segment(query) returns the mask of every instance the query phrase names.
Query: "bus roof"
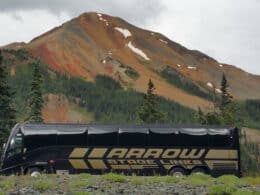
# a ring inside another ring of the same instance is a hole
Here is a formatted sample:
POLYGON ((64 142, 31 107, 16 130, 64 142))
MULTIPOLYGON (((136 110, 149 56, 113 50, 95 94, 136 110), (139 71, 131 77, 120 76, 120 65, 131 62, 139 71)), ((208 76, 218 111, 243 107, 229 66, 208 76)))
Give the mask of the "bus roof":
POLYGON ((97 125, 85 124, 87 125, 81 124, 21 124, 17 126, 25 136, 34 135, 48 135, 55 134, 59 135, 74 134, 81 134, 85 133, 90 134, 96 134, 119 133, 119 134, 126 133, 142 133, 147 134, 151 133, 164 134, 179 134, 179 133, 191 135, 198 135, 196 136, 203 135, 229 135, 233 129, 237 129, 233 127, 209 126, 187 126, 165 125, 97 125))

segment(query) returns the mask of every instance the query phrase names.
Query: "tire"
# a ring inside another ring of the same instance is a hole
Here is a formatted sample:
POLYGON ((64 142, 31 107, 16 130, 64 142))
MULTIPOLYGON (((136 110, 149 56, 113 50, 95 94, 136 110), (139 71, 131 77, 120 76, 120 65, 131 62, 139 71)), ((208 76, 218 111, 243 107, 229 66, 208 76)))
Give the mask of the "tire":
POLYGON ((191 174, 197 174, 195 175, 203 174, 207 174, 207 172, 205 168, 203 168, 197 167, 199 168, 194 168, 191 172, 191 174))
POLYGON ((34 177, 38 177, 41 176, 42 170, 40 168, 36 167, 31 167, 33 168, 29 168, 28 172, 30 176, 34 177))
POLYGON ((169 175, 177 177, 181 177, 186 175, 187 174, 186 170, 180 167, 176 167, 172 168, 169 172, 169 175))

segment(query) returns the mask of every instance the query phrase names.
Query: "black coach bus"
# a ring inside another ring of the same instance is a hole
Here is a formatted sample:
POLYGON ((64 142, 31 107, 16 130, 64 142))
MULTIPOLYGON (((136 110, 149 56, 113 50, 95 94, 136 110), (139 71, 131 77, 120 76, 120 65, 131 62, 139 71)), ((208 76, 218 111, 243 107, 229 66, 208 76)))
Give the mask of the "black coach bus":
POLYGON ((128 174, 149 175, 158 174, 162 175, 167 174, 179 176, 194 173, 205 173, 214 176, 229 174, 240 175, 240 158, 238 128, 225 127, 197 126, 145 125, 93 125, 61 124, 17 124, 11 131, 8 141, 5 145, 1 160, 1 173, 6 175, 11 174, 29 174, 34 175, 42 172, 49 173, 64 171, 71 174, 84 172, 97 174, 114 171, 128 174))

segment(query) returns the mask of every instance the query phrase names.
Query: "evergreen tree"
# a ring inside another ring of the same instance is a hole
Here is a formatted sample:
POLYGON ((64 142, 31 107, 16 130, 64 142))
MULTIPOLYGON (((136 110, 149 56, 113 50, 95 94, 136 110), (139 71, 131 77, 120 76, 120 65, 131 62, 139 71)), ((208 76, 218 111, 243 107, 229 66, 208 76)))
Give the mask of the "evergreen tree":
POLYGON ((0 49, 0 144, 2 145, 6 140, 9 133, 9 131, 15 123, 15 110, 13 102, 13 93, 11 93, 11 91, 7 81, 7 73, 5 65, 3 63, 3 59, 2 54, 0 49))
POLYGON ((197 121, 199 124, 206 125, 207 124, 207 120, 205 115, 201 109, 199 106, 198 111, 195 116, 196 123, 197 121))
POLYGON ((238 107, 236 103, 232 101, 233 97, 229 94, 228 89, 228 83, 225 74, 223 73, 221 84, 221 92, 222 92, 220 101, 218 101, 215 97, 213 101, 214 110, 205 114, 199 109, 197 116, 197 120, 200 124, 215 125, 238 125, 238 120, 236 114, 237 112, 238 114, 238 107))
POLYGON ((237 103, 233 102, 233 98, 228 91, 228 83, 225 74, 223 73, 221 84, 221 90, 222 94, 221 97, 221 101, 219 107, 221 117, 223 125, 234 125, 238 122, 236 118, 238 117, 236 115, 238 111, 237 103))
POLYGON ((147 92, 144 96, 144 101, 140 111, 139 112, 139 117, 143 123, 148 123, 150 124, 155 123, 159 123, 164 121, 164 113, 161 112, 156 109, 157 103, 157 97, 154 93, 155 87, 151 79, 149 79, 147 92))
POLYGON ((228 87, 228 83, 225 75, 224 72, 222 76, 221 87, 221 93, 222 91, 220 106, 220 110, 224 109, 226 106, 232 102, 232 98, 234 98, 228 93, 227 89, 228 87))
POLYGON ((29 121, 34 122, 41 122, 43 121, 42 116, 42 111, 44 100, 43 102, 42 92, 42 88, 41 90, 43 79, 42 81, 42 76, 40 72, 39 63, 34 63, 33 65, 34 67, 33 76, 30 93, 29 108, 29 121))

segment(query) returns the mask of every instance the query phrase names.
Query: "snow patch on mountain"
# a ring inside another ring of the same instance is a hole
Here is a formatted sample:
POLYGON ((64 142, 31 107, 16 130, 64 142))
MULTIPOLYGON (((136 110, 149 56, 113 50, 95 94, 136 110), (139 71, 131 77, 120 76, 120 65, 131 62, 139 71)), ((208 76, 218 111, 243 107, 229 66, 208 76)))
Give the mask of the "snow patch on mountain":
POLYGON ((221 67, 223 67, 223 65, 221 64, 218 65, 221 67))
POLYGON ((176 65, 180 68, 181 68, 181 65, 179 64, 176 65))
POLYGON ((217 88, 214 90, 218 93, 222 93, 223 92, 219 89, 217 88))
POLYGON ((146 60, 149 61, 150 59, 141 49, 137 48, 133 45, 131 41, 127 44, 127 48, 128 46, 132 51, 146 60))
POLYGON ((162 40, 164 39, 159 39, 159 41, 164 42, 162 43, 168 44, 168 41, 162 40))
POLYGON ((105 22, 106 26, 109 26, 109 24, 107 20, 102 17, 103 15, 99 13, 97 13, 97 15, 100 21, 101 21, 105 22))
POLYGON ((118 31, 126 38, 132 36, 131 32, 127 29, 122 28, 118 27, 113 28, 118 31))
POLYGON ((197 70, 197 67, 193 66, 188 66, 187 68, 191 70, 197 70))
POLYGON ((209 82, 207 84, 208 87, 213 88, 213 84, 209 82))

